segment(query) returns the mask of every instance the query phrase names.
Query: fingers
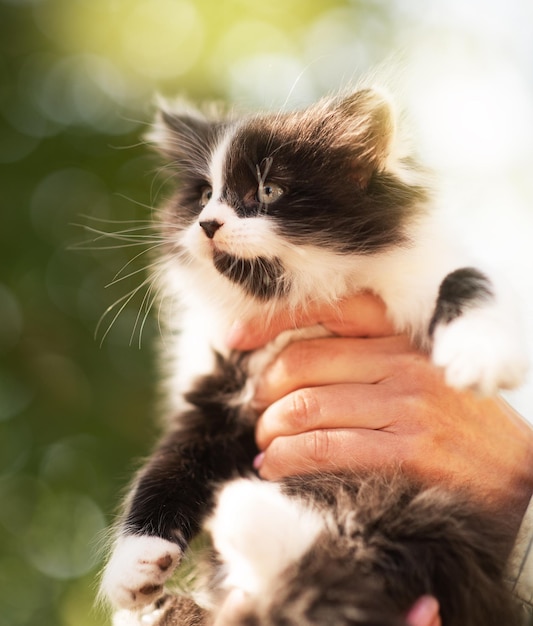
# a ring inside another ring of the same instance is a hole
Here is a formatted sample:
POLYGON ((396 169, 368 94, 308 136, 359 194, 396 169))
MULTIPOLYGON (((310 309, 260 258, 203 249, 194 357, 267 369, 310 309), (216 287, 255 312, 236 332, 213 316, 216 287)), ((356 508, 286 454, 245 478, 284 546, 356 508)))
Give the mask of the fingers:
POLYGON ((284 396, 297 389, 334 384, 353 382, 371 384, 377 383, 392 375, 398 366, 399 357, 404 354, 411 354, 408 337, 402 336, 394 336, 370 340, 347 338, 324 338, 295 342, 287 347, 266 370, 256 391, 255 401, 258 408, 266 407, 284 396))
POLYGON ((256 466, 262 478, 269 480, 275 480, 291 475, 298 475, 323 471, 371 469, 378 466, 384 471, 397 466, 400 451, 396 454, 383 455, 383 450, 392 451, 396 446, 395 437, 392 433, 360 429, 323 429, 302 433, 298 435, 276 438, 257 460, 256 466))
MULTIPOLYGON (((298 342, 288 347, 271 366, 260 385, 259 396, 266 408, 257 423, 256 440, 259 448, 265 453, 256 464, 263 478, 277 478, 283 475, 311 471, 388 465, 391 458, 398 462, 409 457, 416 442, 417 429, 413 417, 409 424, 410 436, 400 431, 405 428, 404 412, 409 411, 410 393, 406 393, 398 373, 406 376, 415 386, 431 373, 435 374, 425 356, 411 350, 406 337, 395 336, 373 339, 327 338, 298 342)), ((424 402, 417 396, 417 408, 424 414, 424 402)))
POLYGON ((311 305, 295 311, 283 311, 274 316, 267 324, 258 324, 256 320, 249 321, 239 320, 233 326, 226 340, 228 347, 240 350, 250 350, 258 348, 274 338, 284 330, 311 326, 321 324, 335 334, 353 337, 374 337, 390 335, 394 333, 393 325, 387 316, 385 306, 381 299, 369 293, 362 293, 340 302, 335 305, 321 306, 311 305))
POLYGON ((394 404, 384 400, 383 392, 374 385, 358 384, 352 383, 328 385, 323 387, 300 389, 281 398, 266 409, 258 421, 256 429, 256 441, 261 450, 267 449, 275 438, 302 434, 306 432, 323 429, 336 430, 334 429, 390 430, 395 421, 394 404))
POLYGON ((440 609, 439 604, 436 598, 432 596, 421 596, 413 606, 407 615, 406 620, 409 626, 441 626, 441 621, 439 613, 440 609))

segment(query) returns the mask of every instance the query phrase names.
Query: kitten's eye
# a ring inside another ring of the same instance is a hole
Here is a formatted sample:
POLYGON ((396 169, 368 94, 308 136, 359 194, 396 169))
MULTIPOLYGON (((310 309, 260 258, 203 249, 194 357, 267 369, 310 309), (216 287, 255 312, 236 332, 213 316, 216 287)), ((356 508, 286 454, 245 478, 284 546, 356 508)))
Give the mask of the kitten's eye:
POLYGON ((207 187, 203 189, 199 204, 203 208, 204 208, 212 197, 213 193, 211 187, 207 187))
POLYGON ((266 184, 260 184, 258 190, 257 195, 257 199, 260 203, 265 204, 271 204, 277 200, 283 195, 284 191, 279 185, 273 184, 268 183, 266 184))

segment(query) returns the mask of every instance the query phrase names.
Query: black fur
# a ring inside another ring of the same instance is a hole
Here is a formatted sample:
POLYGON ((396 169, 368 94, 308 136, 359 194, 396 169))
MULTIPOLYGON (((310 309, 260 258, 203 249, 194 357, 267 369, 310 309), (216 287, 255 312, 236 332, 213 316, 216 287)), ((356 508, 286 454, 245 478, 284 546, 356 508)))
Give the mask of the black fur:
MULTIPOLYGON (((392 132, 387 106, 364 90, 346 99, 297 113, 247 118, 237 123, 217 119, 211 121, 192 113, 162 115, 169 132, 162 146, 174 166, 178 183, 174 197, 162 210, 160 221, 167 248, 162 251, 179 264, 182 252, 186 266, 193 256, 177 234, 193 225, 211 247, 214 243, 214 224, 196 224, 211 185, 210 165, 214 151, 228 128, 233 134, 224 156, 222 201, 240 217, 256 218, 267 214, 273 230, 287 246, 309 244, 343 254, 369 255, 410 244, 409 229, 425 209, 427 190, 414 182, 413 165, 408 183, 400 178, 401 165, 387 169, 387 148, 392 132), (278 186, 283 192, 272 204, 260 199, 259 190, 268 176, 268 184, 278 186)), ((404 626, 402 615, 421 593, 435 593, 443 605, 444 626, 514 626, 513 622, 494 618, 506 614, 510 599, 502 592, 502 542, 487 545, 484 522, 469 513, 448 518, 449 509, 436 507, 411 518, 400 537, 394 510, 408 516, 415 486, 380 488, 376 482, 374 488, 374 509, 359 506, 361 517, 379 509, 379 515, 366 521, 361 537, 342 536, 345 528, 339 511, 338 536, 324 549, 319 545, 285 577, 269 613, 258 615, 252 611, 238 624, 283 626, 312 624, 404 626), (300 592, 302 581, 315 598, 296 620, 290 607, 300 592), (355 549, 345 552, 348 539, 364 544, 378 559, 358 562, 355 549), (486 592, 486 609, 472 609, 464 599, 476 591, 470 585, 486 592), (454 525, 464 525, 464 543, 454 547, 454 525), (475 552, 482 543, 494 552, 494 559, 483 560, 488 552, 475 552), (365 619, 353 617, 358 606, 365 608, 365 619), (470 564, 478 568, 470 579, 470 564)), ((135 480, 123 517, 122 534, 145 534, 167 539, 185 549, 212 507, 215 486, 233 477, 250 474, 257 450, 254 437, 255 411, 238 398, 247 381, 248 354, 234 353, 227 358, 217 355, 215 370, 182 396, 187 408, 171 417, 171 426, 135 480)), ((259 302, 282 301, 292 288, 281 259, 265 254, 239 258, 223 249, 209 248, 216 272, 259 302)), ((442 284, 429 332, 438 324, 450 322, 474 302, 491 297, 489 282, 479 271, 467 267, 448 275, 442 284)), ((286 482, 286 490, 297 489, 313 501, 337 508, 338 493, 311 476, 300 483, 286 482)), ((353 498, 353 508, 368 489, 355 479, 346 488, 344 497, 353 498)))
POLYGON ((441 284, 434 314, 430 322, 429 331, 431 337, 434 333, 437 324, 448 324, 458 317, 468 308, 485 301, 489 301, 493 296, 490 280, 481 272, 475 268, 469 267, 459 269, 447 275, 441 284))
POLYGON ((335 531, 328 529, 296 567, 280 581, 279 592, 273 600, 273 619, 260 624, 334 624, 350 626, 405 626, 404 616, 421 595, 430 594, 439 599, 443 626, 515 626, 519 623, 515 603, 502 578, 511 543, 508 518, 483 510, 458 494, 451 495, 438 488, 426 488, 399 474, 388 478, 380 474, 345 474, 289 478, 284 481, 288 493, 307 498, 312 505, 322 504, 337 522, 335 531), (282 598, 291 594, 302 597, 305 592, 309 605, 303 615, 294 614, 294 608, 305 603, 282 598))
MULTIPOLYGON (((164 210, 163 229, 167 232, 188 226, 200 213, 202 191, 211 184, 208 173, 211 156, 224 131, 236 129, 223 164, 225 185, 220 198, 241 217, 268 215, 283 238, 298 245, 306 243, 344 253, 373 254, 391 247, 409 245, 408 228, 414 217, 423 210, 428 197, 427 188, 418 184, 408 184, 386 169, 380 161, 383 156, 375 145, 385 122, 375 111, 362 123, 359 137, 348 136, 341 141, 335 141, 341 126, 349 126, 355 113, 340 102, 335 115, 320 112, 251 117, 238 122, 200 119, 188 114, 178 115, 166 114, 164 119, 171 131, 171 140, 164 145, 164 151, 171 156, 179 184, 174 198, 164 210), (285 191, 275 203, 266 205, 257 198, 258 178, 268 176, 269 183, 278 185, 285 191)), ((225 277, 241 285, 245 292, 262 300, 284 293, 288 285, 279 280, 282 267, 268 267, 265 272, 258 263, 252 266, 261 286, 254 290, 250 281, 243 278, 245 269, 251 269, 248 259, 234 260, 230 271, 226 262, 215 264, 225 277)), ((359 97, 349 105, 355 107, 370 106, 359 97)), ((392 131, 388 128, 383 128, 383 138, 392 131)), ((408 169, 417 170, 411 159, 408 169)))
MULTIPOLYGON (((509 590, 505 586, 503 573, 511 544, 507 516, 483 510, 456 493, 453 497, 440 488, 425 488, 399 473, 388 477, 374 473, 345 473, 292 477, 281 482, 287 495, 306 501, 315 512, 323 513, 330 521, 306 554, 296 561, 284 565, 259 598, 250 596, 228 616, 216 622, 221 626, 407 626, 405 616, 418 598, 429 593, 439 599, 443 626, 519 626, 520 615, 509 590)), ((211 582, 209 588, 217 608, 225 594, 220 589, 219 564, 209 556, 211 582)), ((187 616, 194 607, 176 607, 172 618, 164 626, 178 626, 187 622, 187 616)), ((261 538, 268 547, 282 539, 274 534, 261 538)), ((213 620, 205 613, 205 625, 213 620)))
POLYGON ((227 254, 214 254, 213 262, 216 268, 221 274, 233 282, 239 285, 250 295, 260 300, 269 300, 275 297, 283 297, 285 290, 285 284, 283 278, 283 267, 280 261, 266 259, 261 257, 250 260, 237 258, 227 254))
POLYGON ((191 538, 198 532, 207 510, 212 506, 212 491, 219 482, 240 475, 250 475, 253 461, 258 452, 254 439, 253 424, 256 416, 246 415, 243 408, 229 406, 228 400, 244 386, 243 363, 247 357, 242 354, 235 354, 229 359, 217 358, 217 366, 214 373, 201 379, 193 390, 186 395, 186 399, 193 407, 180 416, 180 422, 164 436, 137 477, 124 522, 127 533, 154 535, 176 542, 185 550, 191 538))
POLYGON ((363 189, 357 182, 359 163, 353 158, 353 146, 331 147, 331 129, 327 125, 317 129, 315 120, 308 120, 308 126, 287 123, 284 132, 275 132, 271 120, 261 118, 244 125, 234 137, 225 167, 228 188, 234 191, 236 200, 229 196, 228 200, 239 215, 250 216, 265 212, 273 219, 285 239, 297 243, 313 243, 341 251, 371 254, 390 246, 406 244, 409 239, 404 227, 409 218, 426 198, 426 190, 418 185, 407 185, 391 174, 375 170, 363 189), (258 202, 253 192, 257 187, 255 164, 260 165, 272 157, 272 165, 268 172, 268 180, 284 188, 285 192, 278 201, 266 207, 258 202))

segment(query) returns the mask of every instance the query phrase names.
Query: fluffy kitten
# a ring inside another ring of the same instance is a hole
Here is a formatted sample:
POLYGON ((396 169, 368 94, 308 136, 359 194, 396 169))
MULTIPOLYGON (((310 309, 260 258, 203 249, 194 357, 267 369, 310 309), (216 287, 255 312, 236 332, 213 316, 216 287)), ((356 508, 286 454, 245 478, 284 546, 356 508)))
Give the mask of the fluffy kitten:
POLYGON ((115 626, 194 626, 212 623, 212 616, 216 616, 216 626, 406 626, 405 615, 421 595, 431 594, 439 598, 444 626, 518 626, 519 615, 502 576, 510 544, 506 521, 438 488, 422 488, 399 474, 387 477, 376 473, 360 474, 344 473, 289 478, 278 484, 241 479, 229 483, 221 492, 215 511, 208 524, 219 561, 208 560, 210 579, 202 585, 210 610, 202 609, 189 599, 178 596, 168 596, 160 601, 156 609, 137 617, 128 612, 120 614, 115 626), (233 611, 218 611, 230 592, 233 611))
MULTIPOLYGON (((223 342, 231 323, 237 317, 256 316, 266 322, 278 309, 290 310, 311 302, 335 305, 340 299, 367 288, 381 297, 398 332, 406 332, 443 367, 449 384, 488 392, 520 383, 525 370, 523 338, 505 294, 485 273, 470 264, 445 235, 430 211, 430 196, 421 173, 396 139, 394 114, 387 100, 374 90, 362 89, 345 96, 324 100, 302 111, 235 118, 211 117, 191 109, 162 112, 154 136, 174 169, 177 183, 175 195, 164 205, 158 226, 167 243, 157 271, 164 300, 170 307, 179 299, 181 315, 169 314, 168 364, 170 418, 168 430, 135 479, 125 507, 114 551, 103 576, 102 591, 117 608, 137 609, 157 599, 190 541, 211 509, 215 485, 237 475, 249 475, 256 452, 253 428, 257 416, 252 404, 254 385, 263 368, 287 342, 300 336, 287 332, 264 349, 251 353, 229 352, 223 342)), ((322 327, 306 331, 306 336, 324 334, 322 327)))

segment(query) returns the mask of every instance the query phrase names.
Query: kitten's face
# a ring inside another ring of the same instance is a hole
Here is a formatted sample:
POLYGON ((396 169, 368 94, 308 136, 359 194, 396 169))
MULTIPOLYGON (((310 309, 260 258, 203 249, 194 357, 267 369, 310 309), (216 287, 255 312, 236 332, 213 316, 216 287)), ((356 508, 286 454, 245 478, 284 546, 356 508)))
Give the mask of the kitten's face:
POLYGON ((170 234, 194 261, 253 298, 266 301, 297 294, 300 300, 318 289, 345 290, 346 259, 355 255, 370 255, 406 241, 406 225, 423 198, 422 189, 404 183, 391 171, 393 130, 391 112, 387 104, 373 92, 360 91, 343 100, 322 103, 302 112, 249 118, 235 122, 211 122, 197 115, 165 114, 166 130, 162 144, 179 170, 179 191, 167 210, 166 223, 176 224, 178 233, 170 234))

